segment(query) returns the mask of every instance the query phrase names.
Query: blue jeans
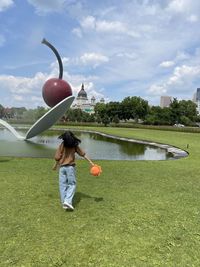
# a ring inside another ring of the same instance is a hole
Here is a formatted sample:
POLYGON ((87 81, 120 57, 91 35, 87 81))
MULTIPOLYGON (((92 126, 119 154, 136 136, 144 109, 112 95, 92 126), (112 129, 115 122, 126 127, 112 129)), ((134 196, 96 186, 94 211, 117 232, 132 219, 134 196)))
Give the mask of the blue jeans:
POLYGON ((76 188, 76 184, 75 167, 73 166, 61 166, 59 170, 59 186, 61 201, 62 205, 64 203, 68 203, 71 205, 72 205, 72 201, 75 193, 76 188))

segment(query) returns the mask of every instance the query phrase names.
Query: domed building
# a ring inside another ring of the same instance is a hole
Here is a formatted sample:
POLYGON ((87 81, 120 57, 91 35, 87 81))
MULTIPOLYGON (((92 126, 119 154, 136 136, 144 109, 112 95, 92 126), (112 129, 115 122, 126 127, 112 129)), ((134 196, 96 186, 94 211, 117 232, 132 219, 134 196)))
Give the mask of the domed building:
POLYGON ((82 84, 81 89, 78 93, 78 95, 76 99, 77 102, 81 105, 82 104, 86 104, 84 103, 88 102, 87 94, 85 90, 84 89, 84 84, 82 84))
POLYGON ((100 103, 104 103, 103 104, 105 103, 105 99, 103 97, 100 99, 100 103))
MULTIPOLYGON (((72 106, 73 109, 80 109, 85 112, 92 114, 94 113, 94 107, 96 104, 96 100, 94 96, 93 96, 89 102, 87 95, 87 94, 84 88, 84 84, 82 84, 81 89, 78 93, 77 98, 76 96, 75 102, 72 106)), ((102 103, 102 99, 104 101, 103 97, 101 100, 102 103)))

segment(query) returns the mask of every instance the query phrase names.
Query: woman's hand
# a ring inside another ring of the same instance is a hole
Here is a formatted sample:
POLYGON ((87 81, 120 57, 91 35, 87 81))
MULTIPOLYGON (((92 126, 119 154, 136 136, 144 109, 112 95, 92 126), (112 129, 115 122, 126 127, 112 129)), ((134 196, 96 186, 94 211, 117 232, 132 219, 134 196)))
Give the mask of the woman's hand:
POLYGON ((93 166, 96 165, 85 155, 84 154, 84 158, 93 166))
POLYGON ((58 165, 58 163, 56 161, 52 168, 52 170, 56 170, 58 165))

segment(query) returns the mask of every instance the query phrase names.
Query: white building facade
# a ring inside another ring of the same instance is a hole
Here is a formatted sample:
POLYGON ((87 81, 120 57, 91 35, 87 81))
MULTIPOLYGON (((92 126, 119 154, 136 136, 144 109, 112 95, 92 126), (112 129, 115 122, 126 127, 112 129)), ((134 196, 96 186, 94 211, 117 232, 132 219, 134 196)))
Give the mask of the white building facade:
MULTIPOLYGON (((75 102, 72 106, 72 109, 81 109, 81 110, 90 114, 93 114, 94 112, 94 108, 96 104, 96 100, 94 96, 89 100, 87 96, 87 94, 84 88, 84 84, 82 84, 81 89, 78 93, 77 98, 76 96, 75 102)), ((100 101, 102 103, 104 103, 105 101, 102 97, 100 101)))

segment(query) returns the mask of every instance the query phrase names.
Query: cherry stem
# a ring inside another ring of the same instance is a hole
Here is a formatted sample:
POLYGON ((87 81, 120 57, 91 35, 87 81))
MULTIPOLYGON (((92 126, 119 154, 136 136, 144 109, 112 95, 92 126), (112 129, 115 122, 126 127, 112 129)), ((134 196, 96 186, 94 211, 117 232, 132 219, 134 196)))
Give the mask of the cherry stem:
POLYGON ((59 64, 59 79, 62 79, 63 75, 63 66, 61 58, 58 52, 55 47, 51 44, 44 38, 43 37, 42 43, 48 46, 54 53, 55 54, 59 64))

